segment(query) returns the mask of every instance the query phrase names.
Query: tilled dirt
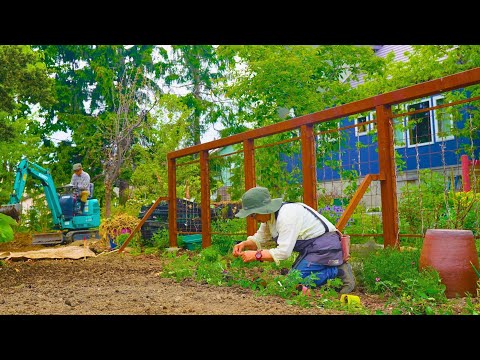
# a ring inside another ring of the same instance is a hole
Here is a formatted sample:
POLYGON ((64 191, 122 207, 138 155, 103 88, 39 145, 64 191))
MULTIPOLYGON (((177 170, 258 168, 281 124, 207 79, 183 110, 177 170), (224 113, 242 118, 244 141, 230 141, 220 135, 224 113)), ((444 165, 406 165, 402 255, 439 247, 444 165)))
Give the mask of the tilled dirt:
MULTIPOLYGON (((220 287, 188 280, 177 282, 173 279, 160 277, 163 259, 156 255, 134 255, 124 252, 112 252, 76 260, 68 259, 20 259, 3 260, 0 269, 0 315, 184 315, 346 315, 347 311, 324 309, 316 307, 303 308, 297 305, 289 305, 285 299, 277 296, 263 296, 252 290, 239 287, 220 287)), ((19 251, 36 250, 44 247, 28 245, 28 239, 17 238, 14 242, 7 244, 0 244, 0 251, 19 251)), ((354 292, 361 297, 363 306, 371 311, 384 310, 384 300, 377 297, 354 292)))
MULTIPOLYGON (((109 315, 113 314, 126 315, 147 315, 151 314, 168 315, 182 314, 205 315, 235 315, 248 314, 252 315, 311 314, 343 314, 344 312, 288 305, 285 300, 276 296, 260 296, 252 290, 239 287, 222 287, 199 283, 192 280, 177 282, 173 279, 159 277, 162 270, 162 259, 156 255, 134 255, 124 252, 112 252, 82 259, 19 259, 3 260, 3 266, 0 266, 0 315, 109 315)), ((38 250, 46 247, 39 245, 32 246, 28 236, 18 234, 13 242, 0 245, 0 252, 38 250)))
POLYGON ((161 278, 158 274, 162 267, 160 257, 153 255, 148 256, 112 253, 91 258, 76 260, 65 259, 57 260, 34 260, 9 262, 6 266, 0 267, 0 314, 65 314, 69 315, 127 314, 143 315, 156 314, 325 314, 326 310, 316 309, 305 309, 298 306, 288 306, 282 298, 271 296, 258 296, 251 290, 238 287, 221 287, 198 283, 192 280, 186 280, 177 283, 174 279, 161 278))

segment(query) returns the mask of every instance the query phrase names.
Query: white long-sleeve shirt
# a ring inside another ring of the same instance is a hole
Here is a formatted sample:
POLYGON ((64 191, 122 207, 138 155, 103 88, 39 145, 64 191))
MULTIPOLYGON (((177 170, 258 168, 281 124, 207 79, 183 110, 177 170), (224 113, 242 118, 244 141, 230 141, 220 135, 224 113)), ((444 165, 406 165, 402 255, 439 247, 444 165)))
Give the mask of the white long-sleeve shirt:
MULTIPOLYGON (((325 228, 318 218, 303 206, 309 206, 299 203, 285 203, 280 209, 276 220, 273 212, 269 221, 261 224, 257 232, 252 236, 247 237, 247 240, 251 240, 255 242, 258 249, 262 249, 262 244, 278 236, 276 248, 269 249, 270 255, 278 266, 280 261, 290 257, 297 240, 299 241, 311 239, 319 236, 325 233, 325 228)), ((319 214, 322 219, 325 223, 330 231, 335 231, 336 227, 327 219, 323 215, 319 214)))
POLYGON ((72 185, 82 191, 86 190, 89 191, 90 178, 89 174, 82 170, 81 174, 79 175, 75 174, 75 173, 72 175, 71 182, 72 185))

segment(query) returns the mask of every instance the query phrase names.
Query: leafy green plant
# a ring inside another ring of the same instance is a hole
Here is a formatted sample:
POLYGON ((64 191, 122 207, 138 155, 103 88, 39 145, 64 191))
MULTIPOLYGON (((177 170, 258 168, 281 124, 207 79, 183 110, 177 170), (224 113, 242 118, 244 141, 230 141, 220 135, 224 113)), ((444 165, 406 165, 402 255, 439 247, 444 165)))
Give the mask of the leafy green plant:
POLYGON ((8 242, 13 240, 14 236, 13 227, 17 225, 16 221, 12 218, 9 216, 2 213, 0 213, 0 242, 8 242))
POLYGON ((218 249, 212 246, 202 249, 199 255, 201 259, 201 263, 211 263, 219 261, 221 257, 221 255, 218 249))
MULTIPOLYGON (((292 297, 292 294, 296 295, 298 292, 297 287, 302 281, 301 272, 294 270, 284 275, 275 276, 271 282, 267 283, 266 287, 263 289, 262 294, 267 295, 276 295, 287 299, 292 297)), ((310 283, 314 284, 313 279, 310 283)))
POLYGON ((479 278, 480 280, 480 272, 470 260, 470 263, 473 268, 475 272, 479 278))
POLYGON ((445 287, 441 282, 438 272, 431 268, 427 269, 419 270, 419 264, 420 250, 417 249, 401 251, 395 249, 387 248, 371 254, 364 259, 362 280, 365 287, 370 292, 389 296, 389 306, 393 305, 394 309, 391 313, 416 314, 434 314, 436 306, 446 302, 445 287))
POLYGON ((212 222, 212 232, 219 233, 212 235, 212 246, 216 248, 220 254, 224 256, 232 253, 233 247, 237 242, 245 240, 246 235, 234 235, 228 236, 222 235, 227 233, 234 234, 241 234, 245 232, 245 219, 234 218, 236 219, 219 219, 212 222))
POLYGON ((467 296, 465 302, 467 303, 462 311, 464 314, 476 315, 480 315, 480 303, 474 303, 471 296, 467 296))
POLYGON ((198 281, 203 281, 207 283, 219 286, 226 285, 228 282, 226 267, 226 260, 222 260, 220 255, 216 249, 210 247, 202 250, 198 255, 199 259, 198 264, 194 273, 195 279, 198 281))
POLYGON ((388 281, 394 284, 401 284, 402 280, 406 278, 414 278, 418 276, 418 271, 420 252, 419 250, 405 251, 400 251, 390 248, 384 248, 386 249, 379 250, 366 256, 363 261, 363 284, 369 292, 376 293, 381 293, 385 291, 376 284, 380 281, 388 281))
POLYGON ((439 228, 458 229, 470 229, 476 236, 479 226, 479 218, 478 214, 480 203, 480 193, 474 193, 473 191, 463 192, 458 192, 450 191, 446 194, 447 200, 447 206, 439 221, 439 228))
POLYGON ((161 271, 160 276, 164 277, 173 278, 178 282, 188 278, 193 278, 198 261, 196 257, 191 258, 186 254, 178 255, 176 251, 169 252, 168 250, 163 253, 164 258, 167 260, 164 265, 162 272, 161 271))
POLYGON ((152 246, 159 249, 160 250, 168 248, 170 246, 169 241, 169 234, 168 229, 160 229, 152 235, 152 236, 148 241, 144 239, 141 241, 143 245, 148 246, 152 246))
POLYGON ((442 174, 434 172, 429 169, 420 170, 419 185, 413 185, 408 184, 402 187, 399 202, 400 229, 402 233, 411 233, 422 234, 428 228, 469 229, 476 235, 479 223, 478 216, 478 209, 480 205, 480 194, 471 191, 467 192, 456 192, 452 190, 446 190, 449 185, 442 174), (415 208, 417 211, 410 211, 415 208))

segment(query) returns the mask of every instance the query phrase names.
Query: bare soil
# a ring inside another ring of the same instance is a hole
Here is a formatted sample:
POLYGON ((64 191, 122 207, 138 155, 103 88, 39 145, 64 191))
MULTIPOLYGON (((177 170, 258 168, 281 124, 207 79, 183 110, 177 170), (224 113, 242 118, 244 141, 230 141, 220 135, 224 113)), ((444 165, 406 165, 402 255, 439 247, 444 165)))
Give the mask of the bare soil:
MULTIPOLYGON (((67 259, 3 260, 3 264, 0 268, 0 315, 191 315, 346 315, 347 311, 312 308, 304 308, 297 305, 288 305, 285 299, 275 296, 260 296, 255 291, 239 287, 220 287, 188 280, 177 282, 173 279, 159 277, 162 270, 162 259, 156 255, 133 255, 126 252, 111 252, 77 260, 67 259)), ((26 235, 18 234, 13 242, 0 244, 0 251, 25 251, 45 248, 41 245, 31 245, 31 239, 26 235)), ((357 291, 352 294, 360 296, 363 307, 372 310, 384 310, 384 299, 357 291)))

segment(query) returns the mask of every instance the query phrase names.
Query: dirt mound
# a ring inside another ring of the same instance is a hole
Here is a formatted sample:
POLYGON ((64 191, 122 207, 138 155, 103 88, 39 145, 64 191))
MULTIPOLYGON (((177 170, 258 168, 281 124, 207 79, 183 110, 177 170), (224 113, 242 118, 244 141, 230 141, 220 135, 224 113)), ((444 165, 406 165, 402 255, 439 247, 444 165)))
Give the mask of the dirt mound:
POLYGON ((15 233, 13 241, 7 242, 0 242, 0 252, 7 251, 25 251, 45 249, 45 245, 32 245, 32 235, 29 233, 15 233))

